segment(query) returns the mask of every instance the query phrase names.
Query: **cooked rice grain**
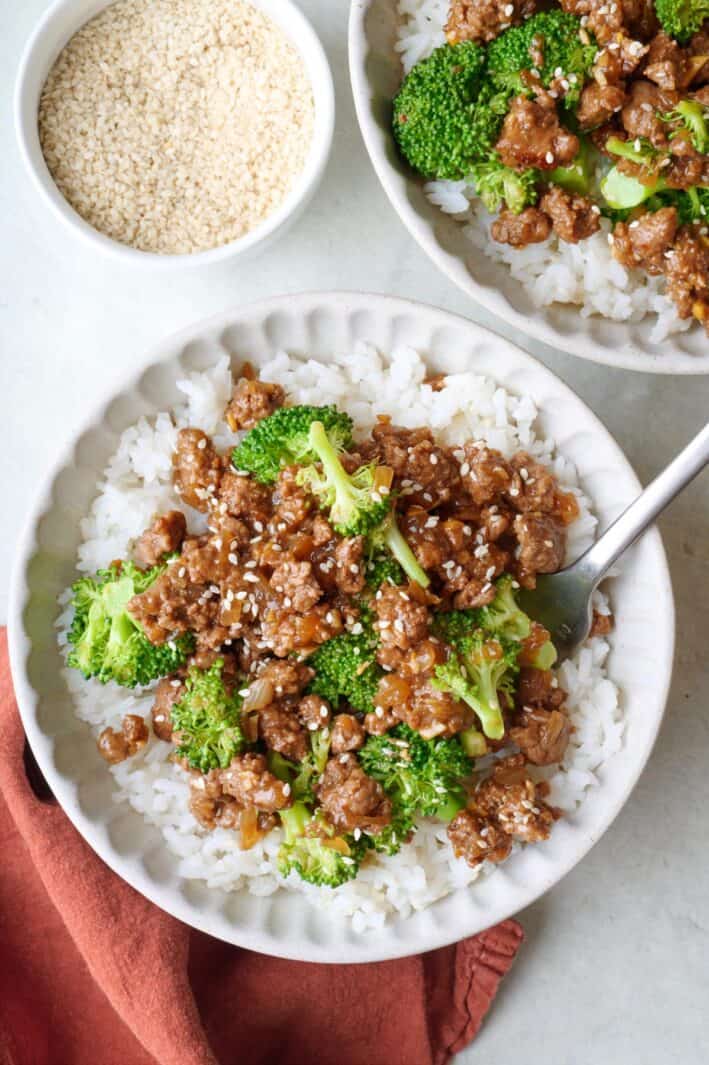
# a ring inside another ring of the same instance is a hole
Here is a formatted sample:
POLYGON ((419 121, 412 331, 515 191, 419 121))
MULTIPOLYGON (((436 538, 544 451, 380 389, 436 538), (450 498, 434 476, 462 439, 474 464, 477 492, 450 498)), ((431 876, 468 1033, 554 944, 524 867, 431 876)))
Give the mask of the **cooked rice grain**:
POLYGON ((302 58, 279 28, 250 3, 239 0, 119 0, 85 25, 61 52, 44 85, 39 112, 39 136, 47 165, 60 191, 81 217, 107 236, 144 251, 166 254, 203 252, 244 236, 280 206, 303 169, 311 143, 314 117, 312 90, 302 58))

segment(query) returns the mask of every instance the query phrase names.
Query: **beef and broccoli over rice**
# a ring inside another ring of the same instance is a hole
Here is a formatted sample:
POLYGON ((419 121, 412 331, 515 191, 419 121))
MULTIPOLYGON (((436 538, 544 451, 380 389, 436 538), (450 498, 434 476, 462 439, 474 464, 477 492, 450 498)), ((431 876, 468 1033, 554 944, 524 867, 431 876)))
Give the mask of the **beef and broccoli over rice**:
POLYGON ((258 378, 247 363, 233 382, 226 363, 181 383, 188 405, 126 431, 85 527, 80 567, 63 620, 70 681, 80 713, 96 726, 98 747, 127 799, 162 829, 169 846, 182 857, 183 873, 226 888, 246 884, 258 895, 286 886, 331 897, 364 928, 391 910, 423 906, 506 858, 515 847, 548 839, 556 820, 580 801, 596 767, 619 745, 622 728, 615 691, 602 669, 612 620, 601 600, 588 645, 560 670, 547 632, 518 609, 515 590, 556 569, 588 542, 593 523, 570 467, 533 434, 534 408, 471 373, 423 380, 423 365, 415 352, 400 352, 384 373, 377 353, 364 349, 333 367, 279 356, 258 378))
POLYGON ((541 4, 534 0, 408 0, 400 3, 400 48, 407 73, 393 105, 393 133, 404 158, 428 181, 427 194, 438 206, 467 220, 469 237, 488 255, 506 262, 539 305, 560 301, 582 304, 584 314, 599 313, 622 320, 637 320, 650 312, 659 314, 652 340, 697 322, 709 332, 709 10, 705 0, 570 0, 541 4))

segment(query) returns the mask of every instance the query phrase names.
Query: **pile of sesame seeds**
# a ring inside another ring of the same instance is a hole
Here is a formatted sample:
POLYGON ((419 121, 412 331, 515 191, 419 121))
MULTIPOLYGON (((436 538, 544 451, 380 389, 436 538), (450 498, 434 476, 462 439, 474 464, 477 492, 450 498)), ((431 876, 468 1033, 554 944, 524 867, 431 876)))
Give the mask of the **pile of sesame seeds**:
POLYGON ((78 31, 61 52, 48 77, 41 96, 38 121, 42 150, 52 177, 71 206, 96 229, 115 240, 147 252, 170 254, 204 252, 240 238, 260 224, 282 204, 305 164, 312 139, 314 112, 312 88, 301 56, 273 22, 246 0, 117 0, 78 31))

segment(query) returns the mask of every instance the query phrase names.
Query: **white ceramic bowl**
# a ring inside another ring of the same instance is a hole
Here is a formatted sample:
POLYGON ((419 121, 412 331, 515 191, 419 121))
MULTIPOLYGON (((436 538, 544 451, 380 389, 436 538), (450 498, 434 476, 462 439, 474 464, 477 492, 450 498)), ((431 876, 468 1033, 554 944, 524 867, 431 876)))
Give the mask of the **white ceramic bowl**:
POLYGON ((649 372, 676 374, 709 374, 709 339, 702 328, 696 325, 688 332, 676 334, 659 344, 649 344, 649 320, 638 323, 616 322, 597 315, 584 319, 573 305, 556 304, 539 310, 520 283, 512 277, 507 267, 484 256, 464 237, 462 224, 432 205, 425 196, 422 182, 402 163, 393 141, 390 125, 391 102, 402 80, 402 66, 395 46, 398 17, 396 0, 352 0, 349 30, 349 57, 354 100, 365 144, 379 178, 393 206, 413 237, 439 268, 473 300, 525 334, 571 354, 608 365, 649 372))
POLYGON ((280 207, 255 228, 237 240, 207 251, 191 254, 163 255, 140 251, 102 234, 83 219, 66 200, 54 182, 42 154, 37 119, 40 96, 48 74, 57 57, 73 35, 88 21, 109 5, 113 0, 56 0, 43 17, 27 44, 20 65, 15 94, 15 125, 21 153, 34 185, 44 200, 71 231, 93 247, 129 264, 164 270, 208 265, 262 250, 278 235, 282 234, 305 209, 316 190, 325 169, 331 148, 334 130, 335 102, 333 82, 327 58, 318 36, 293 0, 248 0, 280 27, 302 57, 312 86, 315 109, 315 120, 311 147, 304 169, 280 207))
POLYGON ((383 929, 359 935, 290 892, 259 899, 242 891, 228 894, 182 878, 160 834, 131 809, 111 803, 112 778, 98 754, 88 727, 77 719, 60 671, 62 665, 53 629, 59 594, 74 580, 80 517, 88 511, 100 472, 117 446, 120 433, 141 416, 167 409, 180 399, 174 381, 189 371, 206 368, 228 351, 235 367, 247 359, 259 367, 281 349, 326 360, 334 350, 348 351, 356 340, 370 340, 384 352, 401 343, 415 346, 426 358, 432 372, 472 369, 487 374, 512 392, 530 394, 540 409, 540 426, 576 464, 602 526, 607 526, 638 492, 639 484, 621 451, 591 411, 547 369, 500 338, 467 321, 435 309, 385 297, 348 294, 307 294, 278 298, 218 316, 171 337, 146 357, 144 369, 87 419, 85 430, 65 449, 44 484, 37 487, 37 501, 18 550, 11 594, 9 633, 13 676, 24 727, 39 763, 60 803, 81 833, 106 863, 138 890, 183 921, 224 940, 267 953, 311 961, 367 962, 425 951, 476 933, 534 901, 574 866, 603 833, 627 799, 649 755, 662 717, 671 672, 674 624, 673 602, 666 561, 658 532, 650 531, 625 560, 611 591, 616 623, 608 669, 622 690, 627 723, 626 745, 599 773, 600 787, 592 789, 576 814, 557 823, 549 841, 520 851, 491 875, 406 920, 391 919, 383 929))

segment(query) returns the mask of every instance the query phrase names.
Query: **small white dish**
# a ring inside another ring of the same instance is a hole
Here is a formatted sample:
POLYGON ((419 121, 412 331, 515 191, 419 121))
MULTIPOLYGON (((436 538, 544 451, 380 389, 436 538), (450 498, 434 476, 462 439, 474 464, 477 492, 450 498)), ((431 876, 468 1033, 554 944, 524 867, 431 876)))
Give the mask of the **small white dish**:
POLYGON ((559 350, 606 365, 644 372, 671 374, 709 374, 709 338, 698 324, 686 332, 676 333, 659 344, 649 343, 653 315, 638 323, 616 321, 596 315, 583 319, 577 306, 557 303, 543 308, 536 307, 525 289, 504 264, 492 261, 470 243, 459 221, 428 202, 422 184, 401 161, 391 134, 391 102, 402 80, 401 58, 395 48, 398 19, 396 0, 352 0, 349 27, 349 59, 354 101, 363 138, 375 170, 390 201, 405 226, 438 268, 474 301, 527 336, 546 343, 559 350))
POLYGON ((208 265, 262 250, 289 227, 304 210, 315 193, 328 161, 333 139, 335 115, 334 87, 328 60, 318 36, 293 0, 248 0, 280 27, 302 57, 312 86, 315 114, 312 144, 304 169, 280 207, 255 228, 237 240, 207 251, 190 254, 164 255, 140 251, 102 234, 82 218, 66 200, 54 182, 43 156, 39 138, 37 117, 41 92, 55 60, 73 35, 88 21, 111 4, 112 0, 57 0, 44 15, 27 44, 20 65, 15 94, 15 127, 21 153, 35 188, 63 223, 86 243, 124 263, 164 270, 208 265))
POLYGON ((186 923, 226 941, 269 954, 316 962, 371 962, 430 950, 476 933, 529 905, 574 867, 609 826, 629 796, 649 756, 661 721, 671 675, 674 638, 674 608, 666 560, 657 529, 647 533, 626 558, 610 592, 616 620, 608 667, 622 694, 626 725, 624 747, 598 771, 599 786, 590 790, 577 812, 557 824, 548 842, 523 849, 486 877, 406 919, 390 918, 383 928, 360 934, 293 892, 259 898, 244 891, 226 893, 180 875, 180 860, 168 849, 159 831, 126 805, 112 802, 113 779, 98 754, 89 727, 78 719, 61 672, 63 664, 56 641, 57 598, 74 579, 81 517, 88 513, 98 480, 125 427, 179 403, 178 378, 208 367, 228 353, 235 368, 247 359, 258 368, 282 349, 323 360, 365 339, 385 354, 401 344, 415 347, 424 357, 432 373, 474 370, 490 377, 512 393, 529 395, 538 407, 540 427, 574 463, 603 530, 638 493, 640 486, 621 450, 592 412, 549 370, 501 338, 464 319, 425 306, 386 297, 345 293, 315 293, 280 297, 220 315, 167 339, 145 358, 143 369, 86 418, 85 429, 63 450, 44 484, 37 485, 36 502, 17 552, 10 599, 9 640, 15 690, 25 731, 48 783, 74 825, 107 864, 138 891, 186 923))

